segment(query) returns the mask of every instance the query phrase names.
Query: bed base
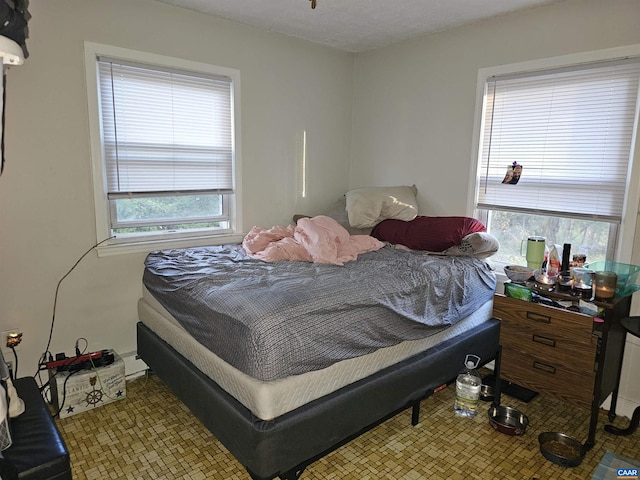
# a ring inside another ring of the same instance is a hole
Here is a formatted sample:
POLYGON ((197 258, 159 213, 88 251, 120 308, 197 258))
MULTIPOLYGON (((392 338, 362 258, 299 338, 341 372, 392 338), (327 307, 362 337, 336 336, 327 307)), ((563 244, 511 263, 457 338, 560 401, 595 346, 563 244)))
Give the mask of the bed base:
MULTIPOLYGON (((278 477, 284 480, 298 480, 308 465, 407 408, 412 408, 412 425, 418 424, 420 401, 454 380, 462 366, 466 354, 472 353, 481 357, 485 363, 495 359, 495 370, 499 374, 499 320, 491 319, 485 323, 428 350, 269 421, 259 419, 139 321, 137 328, 138 354, 239 462, 254 480, 270 480, 278 477)), ((499 403, 500 394, 498 385, 495 403, 499 403)))

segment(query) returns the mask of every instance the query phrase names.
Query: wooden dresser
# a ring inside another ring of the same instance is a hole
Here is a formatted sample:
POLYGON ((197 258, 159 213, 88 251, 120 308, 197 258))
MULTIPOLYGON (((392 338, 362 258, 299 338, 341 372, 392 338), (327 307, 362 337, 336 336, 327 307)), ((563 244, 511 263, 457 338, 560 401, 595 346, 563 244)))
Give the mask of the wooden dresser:
POLYGON ((574 404, 591 410, 591 425, 587 447, 592 447, 595 442, 598 409, 607 397, 612 394, 611 408, 609 414, 610 419, 614 418, 625 336, 619 321, 629 313, 630 298, 615 299, 610 303, 600 305, 606 307, 600 318, 595 319, 590 316, 568 310, 520 300, 496 294, 494 298, 493 316, 501 320, 501 378, 544 395, 553 395, 574 404))

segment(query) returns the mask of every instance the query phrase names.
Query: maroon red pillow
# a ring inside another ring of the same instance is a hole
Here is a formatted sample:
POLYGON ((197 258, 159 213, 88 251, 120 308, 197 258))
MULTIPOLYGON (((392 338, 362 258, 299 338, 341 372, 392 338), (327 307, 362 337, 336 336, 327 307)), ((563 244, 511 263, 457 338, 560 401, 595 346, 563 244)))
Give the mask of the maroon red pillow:
POLYGON ((391 219, 384 220, 376 225, 370 235, 380 240, 402 245, 415 250, 424 250, 434 252, 440 252, 461 243, 462 238, 471 233, 487 231, 485 225, 475 218, 458 216, 446 216, 440 217, 418 216, 414 220, 406 221, 391 219))

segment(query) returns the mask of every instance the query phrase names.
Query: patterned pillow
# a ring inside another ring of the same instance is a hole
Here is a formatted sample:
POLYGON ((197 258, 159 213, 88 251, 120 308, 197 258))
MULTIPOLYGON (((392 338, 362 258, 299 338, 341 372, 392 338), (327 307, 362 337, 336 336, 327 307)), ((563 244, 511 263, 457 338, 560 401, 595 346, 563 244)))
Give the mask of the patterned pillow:
POLYGON ((446 255, 471 256, 478 258, 486 258, 495 254, 499 249, 499 242, 495 237, 488 233, 484 232, 475 232, 464 237, 461 241, 460 245, 456 245, 449 248, 442 253, 446 255))

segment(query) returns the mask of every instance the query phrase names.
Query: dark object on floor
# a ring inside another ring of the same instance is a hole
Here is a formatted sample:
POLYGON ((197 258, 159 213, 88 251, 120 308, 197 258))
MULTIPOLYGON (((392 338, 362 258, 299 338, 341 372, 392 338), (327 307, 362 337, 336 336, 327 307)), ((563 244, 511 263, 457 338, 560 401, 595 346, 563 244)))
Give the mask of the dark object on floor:
POLYGON ((495 390, 493 386, 483 384, 482 386, 481 384, 480 396, 480 400, 485 401, 493 401, 495 397, 495 390))
POLYGON ((586 451, 581 442, 574 438, 558 432, 544 432, 539 435, 540 450, 544 457, 556 464, 565 467, 575 467, 579 465, 584 458, 586 451))
MULTIPOLYGON (((611 425, 605 425, 604 429, 609 433, 616 435, 630 435, 636 430, 640 422, 640 407, 637 407, 634 411, 629 425, 625 430, 611 425)), ((633 316, 631 317, 627 317, 621 320, 621 325, 625 328, 627 332, 639 338, 640 338, 640 316, 633 316)))
POLYGON ((499 432, 511 436, 524 434, 529 423, 528 417, 521 412, 513 408, 506 406, 499 405, 501 406, 492 405, 488 411, 489 420, 492 427, 499 432))
MULTIPOLYGON (((537 392, 528 389, 503 379, 501 382, 501 392, 526 403, 527 403, 537 396, 537 392)), ((495 379, 493 375, 488 375, 482 379, 482 383, 490 386, 495 387, 495 379)))
POLYGON ((10 424, 13 443, 10 447, 2 452, 5 459, 13 465, 17 471, 20 480, 72 480, 69 454, 65 444, 55 424, 48 407, 42 397, 35 381, 32 377, 24 377, 15 380, 14 385, 19 396, 25 402, 25 412, 19 416, 12 419, 10 424))
POLYGON ((625 436, 634 433, 640 423, 640 407, 637 407, 634 411, 629 425, 626 429, 622 429, 609 424, 604 427, 605 431, 612 434, 617 435, 621 435, 625 436))

